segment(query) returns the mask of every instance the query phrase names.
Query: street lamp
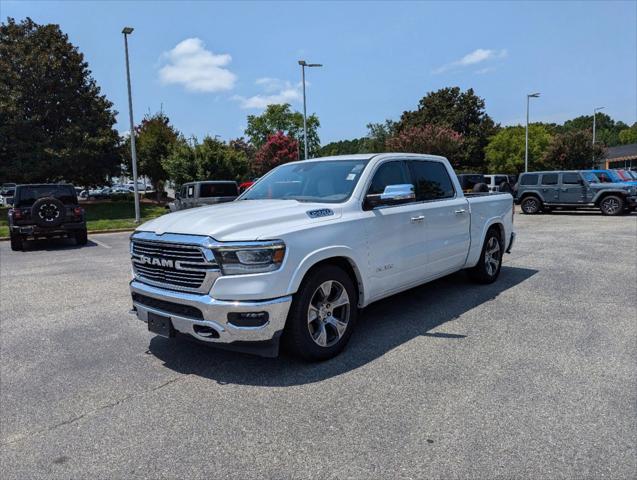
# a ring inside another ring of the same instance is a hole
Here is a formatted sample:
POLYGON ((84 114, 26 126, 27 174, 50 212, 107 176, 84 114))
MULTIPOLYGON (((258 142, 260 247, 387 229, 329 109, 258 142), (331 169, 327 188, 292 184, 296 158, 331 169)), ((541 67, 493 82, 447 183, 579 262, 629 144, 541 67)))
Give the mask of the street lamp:
POLYGON ((309 64, 304 60, 299 60, 298 63, 301 67, 302 71, 303 97, 303 116, 304 138, 304 149, 305 159, 308 160, 308 143, 307 130, 306 107, 306 101, 305 78, 305 67, 322 67, 322 64, 309 64))
POLYGON ((541 94, 536 92, 537 93, 527 94, 526 117, 525 143, 525 172, 528 172, 528 139, 529 117, 529 102, 530 98, 538 98, 541 94))
POLYGON ((131 151, 134 189, 135 223, 140 223, 140 210, 139 195, 137 177, 137 166, 136 151, 134 127, 132 101, 131 86, 127 37, 135 30, 131 27, 126 27, 121 31, 124 36, 127 80, 129 109, 130 127, 130 135, 131 151))
POLYGON ((594 146, 596 142, 596 113, 601 110, 605 108, 603 105, 602 107, 598 107, 594 108, 593 117, 593 125, 592 140, 592 144, 593 150, 592 152, 593 168, 595 168, 595 157, 594 146))

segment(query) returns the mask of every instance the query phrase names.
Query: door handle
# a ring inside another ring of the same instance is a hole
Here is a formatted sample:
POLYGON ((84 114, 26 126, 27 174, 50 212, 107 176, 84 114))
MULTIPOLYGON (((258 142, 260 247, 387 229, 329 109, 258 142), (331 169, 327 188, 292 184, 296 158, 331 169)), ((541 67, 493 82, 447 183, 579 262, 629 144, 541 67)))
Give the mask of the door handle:
POLYGON ((411 220, 410 218, 411 223, 417 223, 422 222, 425 220, 425 216, 423 215, 419 215, 421 216, 411 217, 411 220))
POLYGON ((455 214, 462 214, 466 213, 466 210, 464 209, 457 209, 459 210, 455 210, 455 214))

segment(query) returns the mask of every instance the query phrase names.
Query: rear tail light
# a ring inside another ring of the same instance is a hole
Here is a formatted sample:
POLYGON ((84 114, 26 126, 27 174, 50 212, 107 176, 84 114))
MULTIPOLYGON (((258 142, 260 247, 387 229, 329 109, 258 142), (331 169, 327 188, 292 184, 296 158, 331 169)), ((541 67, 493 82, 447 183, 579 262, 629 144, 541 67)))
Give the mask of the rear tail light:
POLYGON ((14 219, 15 219, 19 220, 23 218, 23 211, 18 208, 14 208, 12 211, 14 219))
POLYGON ((81 217, 83 213, 83 209, 80 207, 75 207, 73 211, 75 217, 81 217))

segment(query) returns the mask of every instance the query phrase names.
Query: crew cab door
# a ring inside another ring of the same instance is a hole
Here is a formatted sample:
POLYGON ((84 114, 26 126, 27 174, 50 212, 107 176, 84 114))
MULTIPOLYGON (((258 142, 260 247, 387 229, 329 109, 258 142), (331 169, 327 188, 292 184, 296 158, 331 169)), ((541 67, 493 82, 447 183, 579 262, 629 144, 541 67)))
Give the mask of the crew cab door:
POLYGON ((545 173, 541 175, 541 181, 540 190, 542 194, 543 200, 546 203, 558 203, 559 197, 558 173, 545 173))
MULTIPOLYGON (((364 223, 368 246, 368 269, 370 292, 370 299, 383 296, 415 282, 419 279, 426 264, 426 241, 423 205, 413 202, 403 204, 379 206, 363 212, 364 223)), ((412 182, 405 160, 393 160, 379 164, 367 189, 366 194, 382 194, 388 185, 404 185, 412 182)))
POLYGON ((458 198, 449 174, 444 163, 436 160, 409 160, 408 164, 416 194, 416 201, 420 203, 425 218, 424 221, 426 240, 427 259, 420 275, 422 280, 460 269, 464 266, 470 245, 470 214, 468 202, 464 197, 458 198))
POLYGON ((582 204, 587 203, 586 194, 586 188, 580 174, 576 172, 566 172, 561 174, 561 183, 559 191, 559 203, 564 204, 582 204))

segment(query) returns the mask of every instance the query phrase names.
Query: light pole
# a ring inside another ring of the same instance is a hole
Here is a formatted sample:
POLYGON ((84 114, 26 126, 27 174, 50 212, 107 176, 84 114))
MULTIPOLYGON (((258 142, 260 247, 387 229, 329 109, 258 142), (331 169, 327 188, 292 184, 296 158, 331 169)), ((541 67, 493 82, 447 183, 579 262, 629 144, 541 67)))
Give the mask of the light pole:
POLYGON ((592 160, 593 162, 592 167, 595 168, 595 155, 594 146, 596 142, 596 113, 606 107, 603 106, 601 107, 594 108, 593 117, 593 121, 592 142, 592 148, 593 146, 592 155, 592 160))
POLYGON ((526 117, 525 141, 525 172, 528 172, 528 140, 529 118, 529 104, 530 98, 538 98, 541 94, 536 92, 537 93, 527 94, 526 117))
POLYGON ((303 102, 303 117, 304 139, 304 151, 305 159, 308 160, 308 143, 307 130, 306 107, 306 102, 305 79, 305 67, 322 67, 322 64, 309 64, 304 60, 299 60, 298 63, 301 66, 302 72, 303 102))
POLYGON ((135 223, 140 223, 140 210, 139 195, 137 177, 137 166, 136 151, 134 127, 132 101, 131 86, 127 37, 135 30, 131 27, 125 27, 122 31, 124 36, 127 80, 129 109, 130 127, 130 137, 131 149, 132 165, 134 188, 135 223))

